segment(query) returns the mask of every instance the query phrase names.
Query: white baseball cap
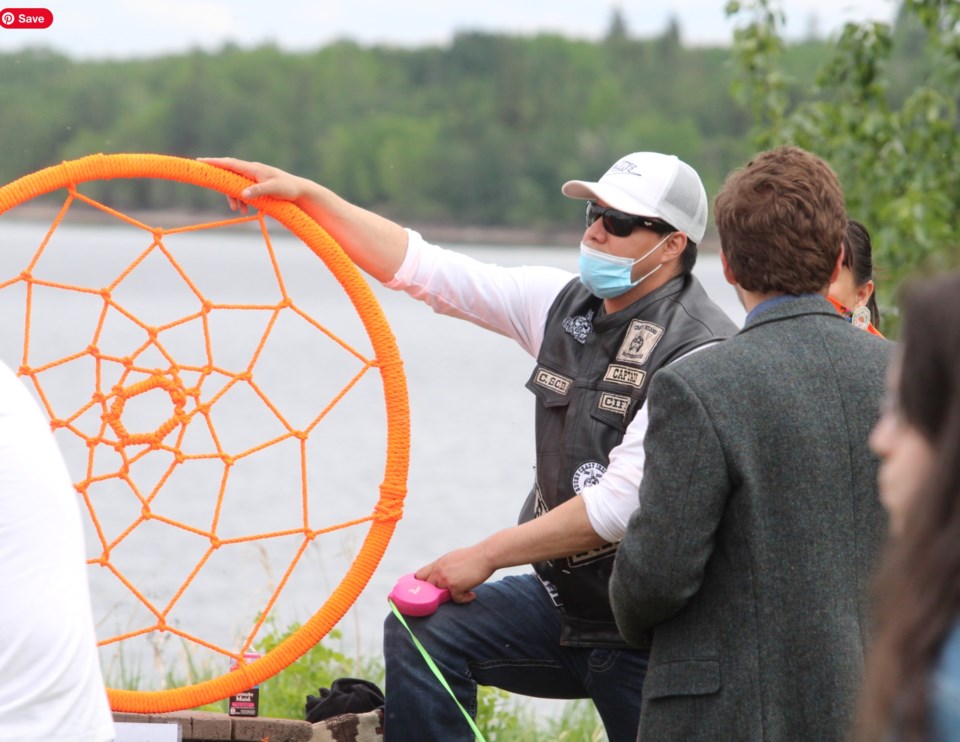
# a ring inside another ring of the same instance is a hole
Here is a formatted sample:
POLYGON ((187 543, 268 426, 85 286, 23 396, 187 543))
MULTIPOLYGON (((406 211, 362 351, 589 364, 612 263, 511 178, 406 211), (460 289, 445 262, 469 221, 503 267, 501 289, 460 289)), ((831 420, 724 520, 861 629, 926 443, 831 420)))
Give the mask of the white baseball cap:
POLYGON ((603 201, 611 207, 630 214, 660 219, 685 234, 695 243, 701 242, 705 233, 708 207, 706 193, 699 176, 695 170, 675 156, 651 152, 636 152, 619 159, 597 182, 574 180, 566 182, 562 187, 562 194, 572 198, 603 201))

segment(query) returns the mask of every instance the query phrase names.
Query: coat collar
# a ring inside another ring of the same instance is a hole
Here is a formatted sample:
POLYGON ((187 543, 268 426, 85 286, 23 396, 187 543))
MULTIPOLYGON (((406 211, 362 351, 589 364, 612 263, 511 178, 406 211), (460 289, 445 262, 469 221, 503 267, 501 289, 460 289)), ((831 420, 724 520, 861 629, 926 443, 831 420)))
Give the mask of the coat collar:
POLYGON ((765 324, 799 316, 821 314, 843 321, 843 317, 839 314, 825 297, 819 294, 809 294, 811 295, 793 296, 786 300, 775 303, 749 318, 742 331, 746 331, 765 324))

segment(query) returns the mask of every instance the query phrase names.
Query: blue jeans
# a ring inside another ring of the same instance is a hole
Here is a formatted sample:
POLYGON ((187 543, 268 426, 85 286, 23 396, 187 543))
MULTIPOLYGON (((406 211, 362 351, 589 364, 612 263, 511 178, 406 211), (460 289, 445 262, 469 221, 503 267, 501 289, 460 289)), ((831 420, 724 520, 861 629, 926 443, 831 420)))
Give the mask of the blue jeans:
MULTIPOLYGON (((444 676, 460 703, 475 719, 477 708, 477 685, 494 686, 515 694, 562 699, 592 698, 611 742, 634 742, 638 731, 642 686, 649 654, 644 650, 560 646, 560 614, 537 578, 532 575, 512 576, 476 587, 476 600, 466 604, 445 603, 431 616, 405 620, 444 676)), ((391 613, 385 621, 384 648, 386 670, 384 738, 389 742, 474 740, 473 733, 454 701, 432 673, 402 625, 391 613)))

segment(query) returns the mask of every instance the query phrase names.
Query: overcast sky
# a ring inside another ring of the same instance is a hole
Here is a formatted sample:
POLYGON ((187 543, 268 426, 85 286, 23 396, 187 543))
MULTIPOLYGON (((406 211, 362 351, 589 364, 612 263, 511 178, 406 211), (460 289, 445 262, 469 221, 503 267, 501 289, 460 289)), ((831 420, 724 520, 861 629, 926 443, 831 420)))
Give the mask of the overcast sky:
MULTIPOLYGON (((0 52, 43 44, 78 58, 129 58, 181 52, 194 48, 217 50, 228 41, 248 48, 271 41, 287 51, 312 50, 344 37, 365 45, 382 43, 410 47, 447 43, 456 32, 471 30, 523 34, 546 32, 593 40, 603 37, 615 7, 621 10, 631 36, 646 37, 661 33, 672 16, 678 19, 685 44, 728 44, 734 27, 724 16, 725 0, 696 0, 597 2, 593 0, 393 0, 144 0, 64 0, 30 5, 51 10, 55 20, 49 29, 15 30, 0 28, 0 52)), ((788 21, 788 36, 804 37, 814 22, 821 35, 837 31, 847 20, 892 20, 896 0, 782 0, 788 21)), ((14 7, 27 7, 29 0, 21 0, 14 7)))

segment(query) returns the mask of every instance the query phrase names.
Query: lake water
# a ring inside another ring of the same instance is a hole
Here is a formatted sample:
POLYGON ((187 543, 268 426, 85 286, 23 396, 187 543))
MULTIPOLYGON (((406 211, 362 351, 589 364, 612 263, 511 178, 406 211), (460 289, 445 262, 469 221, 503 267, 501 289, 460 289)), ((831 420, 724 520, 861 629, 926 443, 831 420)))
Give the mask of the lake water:
MULTIPOLYGON (((26 271, 50 225, 0 219, 0 350, 7 365, 39 367, 96 345, 104 360, 98 368, 90 355, 54 367, 37 377, 56 416, 64 420, 83 408, 97 384, 106 395, 115 383, 128 388, 148 376, 124 371, 123 358, 136 357, 133 366, 161 370, 170 367, 165 351, 184 367, 242 371, 257 357, 253 378, 272 408, 248 385, 220 372, 183 371, 184 386, 202 383, 201 402, 219 396, 208 423, 197 415, 180 444, 183 452, 247 452, 283 433, 281 417, 297 430, 306 427, 363 366, 304 318, 310 316, 364 355, 371 346, 352 306, 320 260, 299 241, 274 224, 272 242, 287 293, 302 313, 284 312, 269 326, 281 292, 260 233, 249 227, 167 236, 160 251, 149 233, 132 227, 64 223, 51 238, 31 273, 48 284, 35 286, 30 299, 30 346, 24 359, 26 283, 2 284, 26 271), (199 318, 199 292, 213 304, 261 307, 210 312, 206 333, 199 318), (165 327, 155 348, 146 327, 165 327), (99 289, 109 286, 113 304, 107 311, 99 289)), ((534 361, 511 341, 458 320, 434 315, 429 308, 373 283, 372 288, 393 330, 407 376, 411 417, 410 469, 404 515, 371 582, 340 623, 345 654, 379 654, 386 596, 397 578, 450 551, 513 524, 533 478, 533 398, 523 387, 534 361)), ((300 544, 295 538, 245 542, 218 549, 204 562, 210 539, 154 519, 121 538, 143 508, 129 484, 109 475, 122 469, 122 453, 101 445, 93 461, 83 437, 61 428, 56 434, 75 480, 104 478, 89 487, 101 530, 87 517, 88 556, 98 558, 108 542, 116 573, 95 565, 89 570, 100 639, 147 626, 156 620, 117 575, 130 580, 150 604, 164 609, 199 562, 204 567, 166 616, 173 627, 234 648, 265 606, 300 544)), ((241 457, 225 479, 222 459, 196 459, 171 467, 171 456, 159 450, 143 457, 129 470, 144 498, 171 468, 173 472, 150 506, 156 513, 205 533, 215 521, 220 539, 296 528, 302 521, 301 481, 306 478, 313 529, 370 514, 384 467, 385 415, 379 376, 367 372, 310 436, 305 470, 296 439, 241 457), (220 487, 225 489, 220 513, 214 509, 220 487)), ((367 533, 366 524, 318 538, 306 549, 274 609, 277 626, 308 620, 336 587, 367 533)), ((451 246, 467 255, 503 265, 550 265, 576 271, 577 246, 551 247, 451 246)), ((148 685, 179 661, 180 643, 169 634, 122 642, 124 661, 148 685)), ((128 431, 152 431, 170 417, 173 395, 157 385, 147 393, 129 396, 118 414, 128 431)), ((731 287, 723 280, 717 255, 705 254, 694 272, 739 325, 744 313, 731 287)), ((77 416, 71 426, 88 436, 113 435, 98 407, 77 416)), ((108 679, 118 678, 117 644, 102 649, 108 679)), ((218 668, 227 661, 199 647, 190 650, 196 661, 218 668)))

